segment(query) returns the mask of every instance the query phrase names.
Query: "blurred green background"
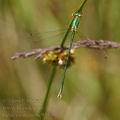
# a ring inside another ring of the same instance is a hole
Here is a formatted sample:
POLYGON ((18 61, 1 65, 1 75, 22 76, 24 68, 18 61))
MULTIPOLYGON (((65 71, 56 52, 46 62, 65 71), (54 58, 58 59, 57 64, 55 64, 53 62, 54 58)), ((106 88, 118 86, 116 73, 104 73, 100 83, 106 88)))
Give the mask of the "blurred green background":
MULTIPOLYGON (((65 31, 71 18, 72 13, 80 7, 81 0, 12 0, 0 0, 0 120, 36 120, 36 115, 40 108, 42 104, 45 93, 47 86, 47 81, 49 77, 51 69, 51 65, 44 64, 39 60, 34 60, 34 58, 20 59, 13 61, 10 58, 15 52, 20 51, 28 51, 35 48, 41 48, 59 45, 61 41, 65 31)), ((82 48, 76 51, 76 61, 74 65, 68 70, 67 75, 65 82, 63 98, 60 100, 56 97, 58 93, 60 86, 60 80, 62 76, 62 70, 58 68, 57 74, 52 87, 51 96, 46 116, 46 120, 120 120, 120 53, 119 49, 115 50, 101 51, 85 49, 82 48)), ((76 40, 85 39, 94 39, 96 40, 101 39, 117 41, 119 42, 120 38, 120 0, 88 0, 84 8, 79 33, 81 38, 77 37, 76 36, 76 40)))

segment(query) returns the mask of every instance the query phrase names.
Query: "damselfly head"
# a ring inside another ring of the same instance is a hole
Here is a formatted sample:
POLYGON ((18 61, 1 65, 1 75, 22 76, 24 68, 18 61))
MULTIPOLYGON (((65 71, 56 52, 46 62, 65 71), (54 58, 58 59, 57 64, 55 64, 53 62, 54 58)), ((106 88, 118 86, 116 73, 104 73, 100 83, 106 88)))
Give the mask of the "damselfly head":
POLYGON ((77 17, 81 17, 84 16, 80 13, 76 12, 71 15, 77 17))

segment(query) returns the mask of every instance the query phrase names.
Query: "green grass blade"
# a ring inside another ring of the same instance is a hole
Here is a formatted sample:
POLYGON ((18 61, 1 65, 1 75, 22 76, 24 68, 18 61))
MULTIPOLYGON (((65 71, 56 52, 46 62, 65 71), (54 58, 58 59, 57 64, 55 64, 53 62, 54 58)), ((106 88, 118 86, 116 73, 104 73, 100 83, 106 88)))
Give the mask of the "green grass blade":
POLYGON ((77 14, 78 13, 82 12, 82 10, 84 6, 87 1, 88 0, 84 0, 81 4, 79 9, 77 10, 77 14))
POLYGON ((52 71, 49 81, 46 94, 45 97, 42 107, 37 117, 38 117, 38 120, 44 120, 45 115, 48 103, 50 93, 53 81, 55 77, 56 71, 56 67, 58 66, 54 65, 52 69, 52 71))
POLYGON ((74 20, 74 19, 73 17, 72 21, 71 21, 66 33, 61 43, 61 47, 63 48, 67 38, 71 30, 72 26, 72 24, 74 20))

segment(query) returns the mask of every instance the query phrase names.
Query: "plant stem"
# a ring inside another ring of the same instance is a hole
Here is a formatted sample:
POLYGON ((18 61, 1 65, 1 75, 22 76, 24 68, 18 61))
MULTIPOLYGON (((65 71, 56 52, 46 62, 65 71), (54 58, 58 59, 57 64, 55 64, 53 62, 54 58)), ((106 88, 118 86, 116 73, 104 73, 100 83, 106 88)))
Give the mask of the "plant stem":
POLYGON ((56 65, 54 65, 52 69, 51 75, 49 80, 47 89, 46 93, 42 107, 39 113, 38 120, 44 120, 45 115, 48 103, 50 93, 52 84, 55 77, 56 71, 56 65))
POLYGON ((71 30, 73 21, 74 21, 74 17, 73 17, 71 22, 70 23, 69 28, 68 26, 67 32, 66 32, 64 37, 61 43, 61 47, 63 48, 66 40, 71 30))
POLYGON ((80 8, 75 12, 80 13, 82 11, 83 7, 87 1, 88 0, 85 0, 81 3, 80 8))

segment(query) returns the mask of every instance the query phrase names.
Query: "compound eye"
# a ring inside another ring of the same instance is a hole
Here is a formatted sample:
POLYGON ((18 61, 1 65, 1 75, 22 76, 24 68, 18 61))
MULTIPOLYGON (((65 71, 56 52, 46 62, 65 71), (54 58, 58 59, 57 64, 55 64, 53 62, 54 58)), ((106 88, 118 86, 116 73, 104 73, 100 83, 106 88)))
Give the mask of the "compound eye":
POLYGON ((78 16, 78 13, 72 13, 72 16, 78 16))
POLYGON ((72 13, 72 17, 73 16, 76 14, 72 13))

